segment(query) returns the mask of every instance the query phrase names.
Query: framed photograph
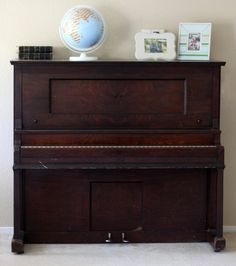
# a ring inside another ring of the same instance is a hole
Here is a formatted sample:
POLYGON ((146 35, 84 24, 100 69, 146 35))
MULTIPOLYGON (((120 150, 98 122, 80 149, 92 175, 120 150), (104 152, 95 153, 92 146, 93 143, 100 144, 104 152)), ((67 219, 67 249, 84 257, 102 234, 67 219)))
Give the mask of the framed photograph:
POLYGON ((172 60, 176 58, 176 56, 175 35, 172 33, 156 33, 140 32, 135 35, 135 41, 136 45, 135 56, 138 60, 172 60))
POLYGON ((180 23, 179 26, 179 30, 178 53, 178 59, 183 60, 209 60, 210 58, 211 33, 212 24, 210 23, 180 23))

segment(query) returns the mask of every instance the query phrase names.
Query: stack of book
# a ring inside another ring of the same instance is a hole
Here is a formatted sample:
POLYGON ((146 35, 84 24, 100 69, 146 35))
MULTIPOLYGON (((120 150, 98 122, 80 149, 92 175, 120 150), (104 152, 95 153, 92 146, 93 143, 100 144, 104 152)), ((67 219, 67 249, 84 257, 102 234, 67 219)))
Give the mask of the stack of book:
POLYGON ((18 58, 21 60, 49 60, 53 59, 53 47, 51 46, 20 46, 19 49, 18 54, 18 58))

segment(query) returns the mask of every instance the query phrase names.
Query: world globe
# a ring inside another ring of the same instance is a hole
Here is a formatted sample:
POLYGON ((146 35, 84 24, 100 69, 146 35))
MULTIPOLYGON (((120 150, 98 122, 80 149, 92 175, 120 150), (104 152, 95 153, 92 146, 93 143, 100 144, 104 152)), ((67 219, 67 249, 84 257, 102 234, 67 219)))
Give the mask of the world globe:
POLYGON ((106 29, 104 20, 101 14, 95 9, 89 6, 77 5, 66 12, 61 21, 59 29, 59 33, 62 41, 69 49, 75 52, 81 53, 80 57, 76 57, 74 56, 70 57, 70 60, 77 61, 92 60, 96 60, 98 57, 89 57, 85 54, 91 52, 97 49, 101 46, 104 40, 105 36, 105 29, 106 29))

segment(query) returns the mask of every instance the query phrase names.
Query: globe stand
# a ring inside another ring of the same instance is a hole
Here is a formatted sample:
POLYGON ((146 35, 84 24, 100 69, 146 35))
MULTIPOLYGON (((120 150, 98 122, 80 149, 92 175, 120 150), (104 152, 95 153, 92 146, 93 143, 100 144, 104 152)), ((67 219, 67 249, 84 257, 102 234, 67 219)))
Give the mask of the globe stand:
POLYGON ((91 57, 86 55, 88 54, 84 53, 81 53, 80 56, 72 56, 68 59, 71 61, 95 61, 99 59, 96 57, 91 57))

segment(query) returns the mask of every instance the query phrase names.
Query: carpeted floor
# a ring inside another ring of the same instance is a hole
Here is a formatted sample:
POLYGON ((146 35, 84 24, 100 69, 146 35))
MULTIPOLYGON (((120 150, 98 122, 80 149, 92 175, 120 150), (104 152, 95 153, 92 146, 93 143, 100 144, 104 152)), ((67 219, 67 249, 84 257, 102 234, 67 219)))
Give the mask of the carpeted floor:
POLYGON ((215 253, 209 244, 205 243, 151 244, 110 244, 106 245, 101 244, 73 245, 25 245, 25 254, 21 255, 16 255, 11 253, 10 248, 11 234, 0 234, 0 266, 73 266, 147 266, 151 266, 155 265, 166 266, 170 265, 177 266, 236 266, 236 233, 227 233, 225 235, 227 242, 227 248, 223 252, 215 253))

